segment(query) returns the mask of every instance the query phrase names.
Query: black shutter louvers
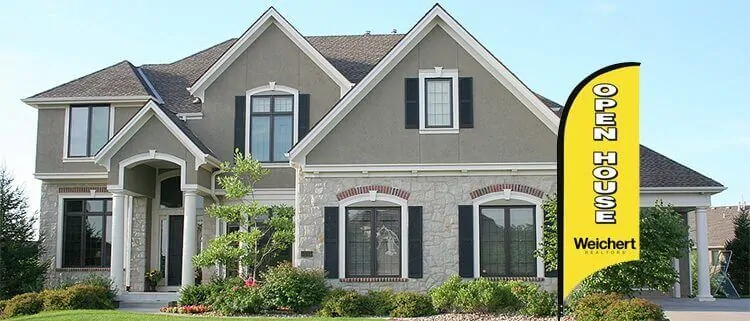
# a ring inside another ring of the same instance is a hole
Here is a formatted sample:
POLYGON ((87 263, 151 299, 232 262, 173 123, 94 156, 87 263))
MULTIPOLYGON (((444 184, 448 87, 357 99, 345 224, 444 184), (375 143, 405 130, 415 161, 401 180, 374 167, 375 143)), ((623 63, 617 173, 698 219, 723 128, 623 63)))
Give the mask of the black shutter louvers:
POLYGON ((473 102, 473 77, 459 77, 459 128, 474 128, 473 102))
POLYGON ((422 242, 423 236, 423 207, 419 206, 409 206, 408 211, 408 278, 423 278, 423 246, 422 242))
POLYGON ((459 244, 458 243, 459 251, 459 276, 466 278, 473 278, 474 263, 473 250, 473 205, 458 205, 458 224, 459 234, 458 238, 459 244))
POLYGON ((323 252, 324 270, 328 279, 337 279, 339 274, 338 267, 339 260, 338 253, 338 242, 339 238, 338 227, 339 221, 338 207, 324 207, 324 254, 323 252))
POLYGON ((298 119, 298 141, 301 141, 306 135, 309 131, 310 125, 310 94, 299 94, 298 119))
POLYGON ((234 155, 235 150, 239 149, 240 153, 244 155, 245 153, 245 133, 246 111, 246 96, 235 96, 235 103, 234 136, 234 148, 232 154, 234 155))
POLYGON ((405 129, 415 129, 419 128, 419 78, 405 78, 405 129))

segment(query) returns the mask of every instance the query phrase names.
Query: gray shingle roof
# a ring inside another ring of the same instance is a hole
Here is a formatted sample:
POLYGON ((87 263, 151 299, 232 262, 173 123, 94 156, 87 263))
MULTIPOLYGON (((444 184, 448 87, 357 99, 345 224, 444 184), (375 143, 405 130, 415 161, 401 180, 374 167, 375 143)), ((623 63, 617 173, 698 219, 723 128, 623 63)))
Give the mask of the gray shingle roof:
POLYGON ((371 69, 403 38, 404 34, 372 34, 368 35, 315 36, 306 37, 310 44, 314 47, 338 70, 351 82, 356 83, 362 80, 371 69))
MULTIPOLYGON (((733 239, 735 236, 734 224, 733 219, 740 215, 739 206, 735 205, 733 206, 720 206, 709 208, 706 215, 707 219, 708 243, 710 247, 724 248, 726 241, 733 239)), ((696 240, 696 225, 694 212, 690 212, 688 215, 688 222, 690 229, 690 236, 692 240, 696 240)))
POLYGON ((148 96, 149 92, 138 76, 134 66, 126 60, 50 89, 32 96, 28 98, 50 98, 73 97, 94 97, 117 96, 148 96))
MULTIPOLYGON (((186 89, 198 79, 237 39, 230 39, 187 57, 168 64, 150 64, 139 67, 144 73, 164 102, 162 107, 183 132, 206 153, 213 154, 174 113, 201 112, 201 105, 194 103, 186 89)), ((402 34, 377 35, 311 36, 306 38, 321 54, 351 82, 357 83, 403 38, 402 34)), ((136 68, 126 60, 117 64, 36 95, 30 98, 47 97, 117 96, 130 95, 147 95, 151 94, 144 83, 137 74, 136 68)), ((641 187, 721 187, 721 184, 644 146, 641 146, 641 187)), ((536 93, 543 103, 560 115, 563 106, 536 93)))

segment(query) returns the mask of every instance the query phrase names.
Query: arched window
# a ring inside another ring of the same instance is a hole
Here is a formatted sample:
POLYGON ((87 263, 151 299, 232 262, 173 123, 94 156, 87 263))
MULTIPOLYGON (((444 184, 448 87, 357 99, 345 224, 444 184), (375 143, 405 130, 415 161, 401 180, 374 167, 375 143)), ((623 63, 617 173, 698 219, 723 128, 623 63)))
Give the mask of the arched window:
POLYGON ((180 183, 180 176, 175 176, 162 180, 160 183, 160 208, 178 208, 182 207, 183 198, 180 183))
POLYGON ((247 129, 246 150, 256 159, 264 163, 270 163, 274 162, 281 163, 289 161, 284 155, 296 141, 297 116, 299 105, 299 90, 270 82, 268 85, 255 88, 246 92, 247 110, 247 129))

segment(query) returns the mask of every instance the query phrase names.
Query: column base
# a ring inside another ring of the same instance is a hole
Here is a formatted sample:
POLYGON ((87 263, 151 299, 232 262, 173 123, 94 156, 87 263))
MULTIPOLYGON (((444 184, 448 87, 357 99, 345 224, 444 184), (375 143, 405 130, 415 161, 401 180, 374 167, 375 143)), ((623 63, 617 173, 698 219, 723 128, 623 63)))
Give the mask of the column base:
POLYGON ((712 296, 708 295, 710 296, 696 296, 696 299, 700 302, 712 302, 717 300, 712 296))

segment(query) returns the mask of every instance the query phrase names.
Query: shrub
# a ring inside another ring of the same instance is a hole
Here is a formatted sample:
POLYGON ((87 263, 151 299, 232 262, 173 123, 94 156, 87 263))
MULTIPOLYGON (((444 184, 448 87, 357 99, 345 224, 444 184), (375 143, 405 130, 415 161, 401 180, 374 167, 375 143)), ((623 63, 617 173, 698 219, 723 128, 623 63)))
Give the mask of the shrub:
POLYGON ((42 311, 43 303, 39 294, 32 292, 18 295, 6 301, 4 310, 3 311, 3 317, 9 318, 11 317, 23 315, 30 315, 38 313, 42 311))
POLYGON ((263 296, 269 305, 278 308, 288 308, 295 312, 306 312, 319 305, 322 301, 327 291, 323 272, 318 270, 311 270, 296 268, 287 263, 285 263, 271 268, 263 274, 264 285, 261 287, 263 296))
POLYGON ((365 307, 365 298, 355 291, 351 290, 336 289, 330 292, 325 297, 318 312, 321 316, 330 317, 356 317, 368 314, 365 307))
POLYGON ((510 288, 506 283, 490 281, 484 278, 468 281, 459 291, 456 300, 456 304, 461 312, 470 313, 485 313, 512 312, 520 309, 520 303, 511 292, 510 288))
POLYGON ((412 317, 429 316, 435 313, 430 296, 414 292, 402 292, 395 295, 393 305, 394 303, 394 308, 391 312, 391 317, 412 317))
POLYGON ((182 306, 202 305, 208 303, 211 296, 215 291, 220 291, 222 288, 211 284, 202 284, 200 285, 190 285, 183 287, 180 291, 178 300, 178 304, 182 306))
POLYGON ((375 316, 388 316, 394 308, 394 301, 395 295, 391 289, 385 289, 383 290, 372 290, 368 291, 367 295, 363 297, 364 310, 363 314, 375 316))
POLYGON ((508 283, 512 293, 520 302, 521 305, 520 312, 525 315, 532 316, 554 316, 556 313, 556 295, 542 289, 536 284, 525 282, 516 282, 518 281, 508 283))
POLYGON ((666 320, 662 308, 658 305, 643 299, 637 298, 627 300, 619 300, 610 306, 606 311, 604 320, 609 321, 661 321, 666 320))
POLYGON ((431 297, 434 307, 441 312, 459 312, 459 308, 456 303, 459 291, 461 290, 464 284, 459 276, 453 275, 441 285, 430 290, 429 294, 431 297))
POLYGON ((234 287, 227 289, 223 289, 215 299, 211 307, 224 315, 253 314, 257 314, 269 308, 262 296, 261 289, 258 287, 234 287))
POLYGON ((573 306, 573 314, 576 321, 599 321, 606 320, 605 315, 608 308, 623 299, 619 294, 612 293, 608 294, 596 293, 592 293, 581 298, 576 301, 573 306))

